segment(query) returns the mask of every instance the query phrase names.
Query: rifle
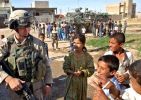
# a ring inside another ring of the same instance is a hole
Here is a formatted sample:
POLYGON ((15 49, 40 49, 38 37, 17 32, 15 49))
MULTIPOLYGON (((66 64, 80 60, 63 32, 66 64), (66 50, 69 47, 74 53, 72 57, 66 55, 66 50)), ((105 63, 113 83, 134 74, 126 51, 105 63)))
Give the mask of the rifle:
POLYGON ((36 100, 33 94, 32 93, 32 92, 26 83, 22 84, 23 88, 20 90, 22 91, 24 96, 26 99, 27 100, 36 100))
MULTIPOLYGON (((27 100, 36 100, 32 92, 26 83, 23 83, 22 85, 22 89, 19 91, 15 93, 19 94, 19 92, 23 94, 23 98, 25 98, 27 100)), ((7 61, 2 60, 1 62, 0 60, 0 65, 1 65, 3 70, 10 75, 14 77, 15 76, 13 71, 11 70, 6 62, 7 61)))

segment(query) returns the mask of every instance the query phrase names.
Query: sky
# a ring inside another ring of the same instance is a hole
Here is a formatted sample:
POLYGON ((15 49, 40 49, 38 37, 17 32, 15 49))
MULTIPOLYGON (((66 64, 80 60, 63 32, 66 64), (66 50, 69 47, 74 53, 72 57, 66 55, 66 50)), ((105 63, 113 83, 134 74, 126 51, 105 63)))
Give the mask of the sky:
MULTIPOLYGON (((74 11, 75 8, 82 7, 83 9, 88 8, 90 10, 92 10, 98 12, 105 12, 106 10, 106 5, 109 4, 113 4, 121 2, 123 0, 37 0, 40 1, 49 1, 49 7, 52 8, 57 8, 57 12, 60 13, 64 13, 70 11, 70 12, 74 11)), ((31 3, 36 0, 11 0, 13 6, 16 7, 31 7, 31 3)), ((137 12, 141 12, 141 3, 139 1, 141 0, 133 0, 134 3, 136 3, 136 8, 137 12)))

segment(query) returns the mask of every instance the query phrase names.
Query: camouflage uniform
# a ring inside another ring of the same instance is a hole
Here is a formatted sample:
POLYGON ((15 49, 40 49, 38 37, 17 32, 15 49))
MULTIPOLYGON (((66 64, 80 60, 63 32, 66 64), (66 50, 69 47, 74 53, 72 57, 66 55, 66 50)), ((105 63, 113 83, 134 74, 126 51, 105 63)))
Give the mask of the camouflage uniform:
MULTIPOLYGON (((20 79, 24 81, 32 86, 33 93, 37 100, 43 100, 43 87, 47 84, 52 84, 52 75, 50 66, 48 62, 48 58, 47 54, 43 45, 43 42, 29 34, 21 43, 17 40, 16 35, 12 34, 14 35, 9 36, 6 41, 0 41, 0 61, 5 60, 7 61, 7 65, 8 65, 12 72, 12 74, 11 76, 8 72, 4 71, 4 68, 0 67, 0 96, 2 96, 5 95, 6 99, 2 99, 5 100, 22 100, 22 97, 18 95, 6 85, 5 79, 9 76, 15 77, 20 79), (24 66, 22 70, 19 68, 22 66, 24 66), (23 76, 21 75, 20 74, 23 74, 23 76), (21 70, 21 73, 20 72, 21 70)), ((13 21, 13 18, 11 24, 13 25, 8 27, 10 27, 10 29, 15 29, 13 28, 17 27, 17 22, 14 27, 13 22, 16 21, 17 21, 17 19, 13 21)), ((20 10, 19 12, 18 10, 17 16, 15 15, 17 17, 19 13, 24 14, 26 17, 27 18, 26 14, 24 10, 20 10)), ((26 23, 22 23, 23 19, 20 24, 20 22, 19 21, 18 25, 26 25, 26 23)), ((14 34, 18 34, 20 33, 16 33, 14 34)), ((29 24, 28 21, 27 24, 29 24)), ((28 27, 30 26, 25 26, 28 27)))
MULTIPOLYGON (((45 54, 45 49, 43 47, 43 43, 41 41, 34 37, 30 35, 27 37, 30 39, 26 39, 23 44, 24 45, 26 45, 28 40, 30 40, 31 36, 32 38, 33 44, 36 50, 38 50, 40 52, 40 56, 44 59, 43 60, 41 63, 40 61, 38 65, 41 65, 39 66, 38 67, 38 72, 35 74, 38 74, 37 79, 36 78, 33 82, 33 90, 36 96, 42 98, 38 95, 42 95, 41 92, 42 94, 42 89, 43 85, 47 84, 51 84, 52 82, 52 76, 51 69, 48 62, 47 54, 45 54), (45 73, 44 77, 40 74, 45 73), (45 64, 46 68, 41 67, 44 66, 45 64), (46 72, 43 72, 44 71, 46 72)), ((2 60, 2 59, 9 50, 10 52, 10 49, 8 47, 8 40, 7 43, 4 43, 0 44, 0 60, 2 60)), ((1 69, 0 72, 0 83, 1 83, 5 82, 3 80, 9 75, 1 69)), ((18 44, 17 42, 16 44, 16 40, 15 41, 16 45, 17 44, 18 44)), ((13 38, 15 39, 17 38, 13 38)), ((30 47, 29 49, 31 49, 30 47)), ((35 67, 37 67, 36 65, 35 67)))

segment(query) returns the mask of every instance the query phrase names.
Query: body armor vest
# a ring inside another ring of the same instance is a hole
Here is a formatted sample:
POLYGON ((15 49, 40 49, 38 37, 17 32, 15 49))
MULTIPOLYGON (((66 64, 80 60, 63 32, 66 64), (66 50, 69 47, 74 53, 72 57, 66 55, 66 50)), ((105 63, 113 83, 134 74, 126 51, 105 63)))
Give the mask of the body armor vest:
POLYGON ((38 63, 41 59, 42 58, 38 55, 40 55, 38 51, 38 50, 35 49, 33 42, 33 37, 30 35, 28 36, 26 41, 25 41, 24 45, 17 45, 14 39, 14 35, 8 38, 8 42, 9 54, 10 54, 7 58, 7 62, 9 67, 12 71, 15 76, 25 81, 29 82, 35 79, 36 79, 36 72, 38 69, 37 63, 38 65, 38 63))

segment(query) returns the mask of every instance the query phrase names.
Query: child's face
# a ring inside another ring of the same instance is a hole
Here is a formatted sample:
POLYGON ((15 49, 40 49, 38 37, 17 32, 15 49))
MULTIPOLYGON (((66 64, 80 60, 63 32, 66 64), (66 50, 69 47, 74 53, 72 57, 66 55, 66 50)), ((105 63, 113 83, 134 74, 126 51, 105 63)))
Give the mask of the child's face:
POLYGON ((103 61, 98 61, 97 73, 100 78, 110 78, 111 76, 112 75, 113 75, 111 71, 110 73, 110 70, 108 66, 108 64, 103 61))
POLYGON ((82 51, 82 49, 84 46, 84 45, 78 38, 76 39, 74 39, 73 43, 75 51, 79 51, 78 52, 82 51))
POLYGON ((112 38, 110 38, 109 44, 110 50, 114 52, 115 51, 117 51, 120 47, 121 49, 122 44, 118 43, 116 39, 112 38))
POLYGON ((131 75, 129 75, 130 83, 132 88, 136 91, 141 88, 141 85, 138 84, 137 79, 136 79, 131 75))
POLYGON ((39 39, 44 42, 44 38, 45 40, 44 36, 39 36, 39 39))

